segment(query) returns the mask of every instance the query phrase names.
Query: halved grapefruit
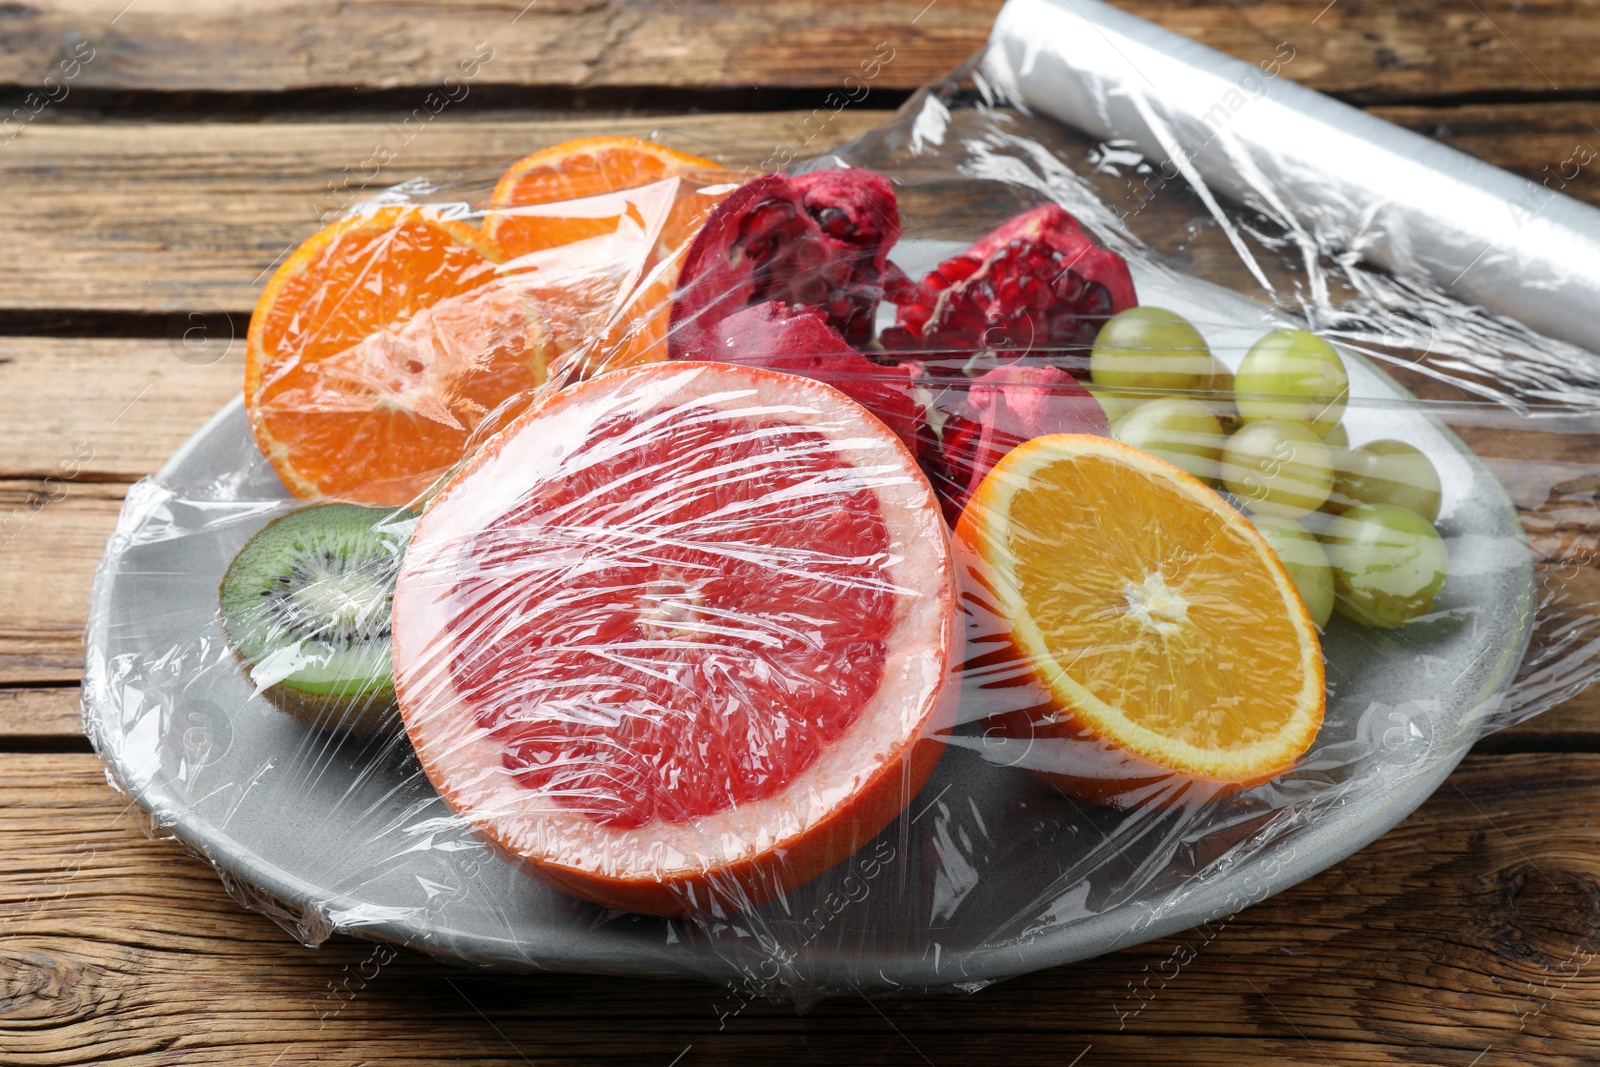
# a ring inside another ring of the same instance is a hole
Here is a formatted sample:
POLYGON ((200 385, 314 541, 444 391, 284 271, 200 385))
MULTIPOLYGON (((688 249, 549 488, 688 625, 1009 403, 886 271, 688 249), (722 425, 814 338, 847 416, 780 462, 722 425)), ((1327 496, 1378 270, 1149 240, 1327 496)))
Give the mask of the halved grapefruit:
POLYGON ((776 372, 714 363, 660 363, 608 373, 555 394, 476 452, 420 519, 393 597, 393 656, 397 697, 408 734, 431 781, 449 805, 540 880, 590 901, 643 913, 684 914, 741 910, 810 879, 850 855, 897 816, 928 778, 944 744, 933 735, 953 718, 956 594, 948 538, 931 488, 900 439, 865 409, 829 386, 776 372))

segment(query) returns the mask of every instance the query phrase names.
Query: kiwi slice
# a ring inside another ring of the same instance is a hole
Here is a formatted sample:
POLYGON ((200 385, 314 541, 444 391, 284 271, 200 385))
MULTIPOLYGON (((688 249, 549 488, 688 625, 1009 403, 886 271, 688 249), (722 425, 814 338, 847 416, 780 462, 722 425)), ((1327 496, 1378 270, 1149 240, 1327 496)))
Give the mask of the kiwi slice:
POLYGON ((307 506, 277 518, 252 537, 232 560, 219 589, 221 618, 235 653, 247 664, 251 677, 273 703, 298 720, 317 726, 370 735, 395 720, 395 708, 391 661, 391 605, 397 573, 418 514, 414 511, 332 503, 307 506))

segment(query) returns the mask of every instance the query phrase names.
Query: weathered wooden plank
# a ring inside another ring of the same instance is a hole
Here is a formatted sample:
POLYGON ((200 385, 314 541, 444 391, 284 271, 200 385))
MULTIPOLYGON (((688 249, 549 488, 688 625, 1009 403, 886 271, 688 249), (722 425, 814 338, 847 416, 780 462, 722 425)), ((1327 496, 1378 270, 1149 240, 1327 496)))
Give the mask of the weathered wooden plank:
POLYGON ((1475 747, 1475 751, 1489 753, 1530 750, 1549 751, 1600 751, 1600 692, 1590 689, 1553 708, 1481 739, 1475 747))
POLYGON ((822 0, 790 0, 779 4, 698 0, 663 3, 502 0, 421 10, 364 0, 333 8, 305 1, 177 4, 171 0, 142 0, 122 12, 122 2, 80 2, 27 8, 9 20, 10 54, 0 61, 0 79, 28 86, 67 60, 89 56, 71 85, 117 89, 267 91, 300 88, 368 89, 419 86, 493 84, 544 87, 665 86, 746 89, 756 86, 836 86, 852 72, 876 84, 908 89, 941 75, 981 46, 1002 0, 889 0, 850 11, 822 0))
POLYGON ((1600 161, 1600 109, 1590 102, 1572 103, 1479 105, 1432 108, 1408 107, 1378 107, 1371 109, 1375 115, 1426 135, 1559 192, 1594 205, 1600 205, 1600 178, 1595 172, 1600 161))
POLYGON ((0 689, 0 748, 21 742, 69 740, 81 736, 80 691, 75 687, 35 688, 0 689))
POLYGON ((76 682, 82 672, 82 631, 86 622, 90 584, 121 505, 125 483, 153 471, 240 388, 243 339, 215 363, 184 362, 212 358, 206 349, 185 348, 181 337, 177 342, 27 338, 0 338, 0 423, 9 428, 0 441, 0 683, 76 682))
POLYGON ((1572 755, 1474 756, 1420 812, 1372 846, 1314 879, 1225 921, 1082 965, 1038 973, 978 992, 867 1003, 856 997, 827 1001, 805 1016, 698 984, 590 977, 493 975, 445 967, 412 953, 338 939, 312 953, 227 898, 208 867, 140 834, 138 814, 104 786, 98 763, 88 755, 9 755, 0 757, 0 1043, 7 1065, 168 1064, 457 1063, 734 1063, 998 1063, 1161 1064, 1587 1064, 1600 1057, 1600 981, 1590 964, 1599 947, 1600 756, 1572 755))
MULTIPOLYGON (((245 339, 233 336, 227 321, 189 320, 180 312, 173 317, 173 340, 93 340, 68 338, 0 337, 0 424, 7 428, 0 440, 0 478, 39 480, 44 498, 71 492, 73 482, 130 481, 152 472, 241 387, 245 339)), ((4 541, 9 526, 0 519, 0 541, 4 541)))
POLYGON ((87 622, 90 588, 96 567, 114 528, 125 485, 67 482, 0 481, 0 521, 6 532, 0 536, 0 683, 29 684, 76 681, 81 677, 83 660, 82 633, 87 622))
MULTIPOLYGON (((690 0, 647 4, 629 0, 506 0, 424 10, 367 0, 328 7, 307 0, 179 3, 174 0, 78 0, 13 6, 6 16, 7 47, 0 59, 0 80, 60 98, 74 88, 255 91, 314 88, 369 89, 451 84, 584 88, 642 86, 745 89, 756 85, 831 88, 871 70, 872 85, 906 90, 943 74, 982 46, 1001 0, 892 0, 854 7, 825 0, 690 0)), ((1297 56, 1287 75, 1324 91, 1391 99, 1401 96, 1594 88, 1600 76, 1591 59, 1600 37, 1593 0, 1497 0, 1446 8, 1418 0, 1392 5, 1379 0, 1280 0, 1243 6, 1220 0, 1120 0, 1120 6, 1226 52, 1257 62, 1288 41, 1297 56)))
POLYGON ((94 308, 160 313, 178 330, 196 309, 249 313, 268 274, 287 251, 316 231, 323 216, 337 212, 370 189, 421 175, 453 180, 466 195, 486 196, 503 167, 532 151, 570 138, 605 133, 650 134, 653 130, 675 145, 739 165, 755 165, 771 156, 776 145, 819 152, 873 126, 882 113, 841 111, 806 145, 799 114, 727 115, 648 120, 611 118, 531 122, 440 123, 413 129, 378 123, 39 126, 0 152, 0 181, 12 191, 10 224, 0 236, 0 257, 29 269, 0 272, 0 308, 94 308), (395 161, 375 172, 363 166, 381 146, 396 152, 395 161))
MULTIPOLYGON (((160 314, 178 336, 198 309, 248 314, 266 277, 285 252, 316 230, 320 218, 363 195, 363 190, 422 174, 455 180, 465 196, 488 191, 465 180, 475 173, 489 179, 522 154, 569 138, 602 132, 659 133, 667 141, 739 165, 758 165, 781 146, 802 154, 823 151, 882 122, 884 113, 845 109, 811 136, 800 113, 698 116, 666 119, 594 118, 553 120, 457 122, 447 117, 412 131, 380 122, 261 124, 39 125, 0 152, 0 183, 13 192, 9 225, 0 236, 0 258, 29 268, 0 272, 0 310, 89 309, 160 314), (362 166, 380 145, 397 153, 393 162, 374 173, 362 166)), ((1599 148, 1600 137, 1587 126, 1589 105, 1551 105, 1386 111, 1394 117, 1531 176, 1550 164, 1559 174, 1585 132, 1599 148)), ((1591 165, 1579 169, 1562 191, 1600 205, 1600 184, 1591 165)))

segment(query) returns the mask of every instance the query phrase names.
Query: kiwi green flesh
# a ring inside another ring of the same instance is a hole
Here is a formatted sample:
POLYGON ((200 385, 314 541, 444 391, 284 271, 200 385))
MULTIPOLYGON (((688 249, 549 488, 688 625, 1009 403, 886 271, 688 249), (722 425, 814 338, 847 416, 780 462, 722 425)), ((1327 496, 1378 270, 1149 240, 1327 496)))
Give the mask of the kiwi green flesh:
POLYGON ((392 687, 366 694, 310 694, 279 683, 268 687, 262 692, 277 708, 297 720, 309 726, 362 736, 397 731, 401 725, 392 687))
POLYGON ((248 665, 252 679, 274 703, 298 719, 326 726, 341 725, 358 729, 392 717, 393 697, 389 616, 395 578, 416 513, 338 503, 307 506, 274 520, 248 541, 230 565, 218 593, 223 623, 237 655, 248 665))
POLYGON ((251 678, 270 685, 281 685, 311 696, 350 697, 387 693, 393 691, 389 640, 385 639, 356 649, 340 648, 313 641, 303 640, 276 650, 251 664, 251 678))

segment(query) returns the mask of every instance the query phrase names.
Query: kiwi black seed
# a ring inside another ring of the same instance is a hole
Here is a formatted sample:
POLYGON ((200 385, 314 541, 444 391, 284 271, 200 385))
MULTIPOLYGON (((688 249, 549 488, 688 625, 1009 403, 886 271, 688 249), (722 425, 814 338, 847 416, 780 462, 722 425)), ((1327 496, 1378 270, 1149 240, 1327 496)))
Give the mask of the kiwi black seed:
POLYGON ((396 720, 391 661, 391 606, 396 576, 418 514, 413 511, 330 503, 305 506, 273 520, 245 544, 228 567, 219 591, 221 617, 233 649, 272 702, 296 719, 317 726, 369 735, 396 720))

